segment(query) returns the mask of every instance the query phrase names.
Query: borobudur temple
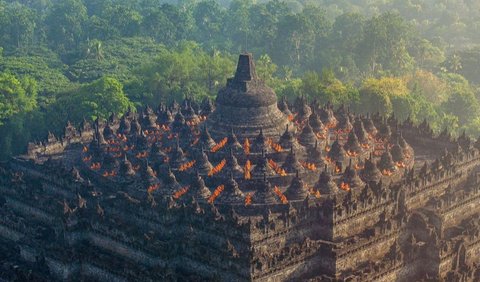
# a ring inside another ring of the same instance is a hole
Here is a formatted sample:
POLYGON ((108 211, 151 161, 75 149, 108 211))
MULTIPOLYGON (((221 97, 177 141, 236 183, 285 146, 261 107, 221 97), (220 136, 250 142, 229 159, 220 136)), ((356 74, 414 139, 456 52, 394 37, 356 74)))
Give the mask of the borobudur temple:
POLYGON ((241 54, 234 76, 218 94, 215 102, 189 99, 128 112, 119 117, 114 114, 106 120, 86 121, 76 126, 68 123, 62 136, 48 135, 47 141, 30 143, 25 154, 0 165, 0 240, 1 256, 0 280, 9 281, 480 281, 480 191, 479 187, 480 143, 464 135, 454 139, 447 131, 435 136, 427 122, 415 125, 408 119, 400 123, 394 116, 386 118, 377 114, 363 115, 353 113, 345 106, 322 105, 298 96, 295 101, 277 100, 276 94, 257 77, 252 54, 241 54))

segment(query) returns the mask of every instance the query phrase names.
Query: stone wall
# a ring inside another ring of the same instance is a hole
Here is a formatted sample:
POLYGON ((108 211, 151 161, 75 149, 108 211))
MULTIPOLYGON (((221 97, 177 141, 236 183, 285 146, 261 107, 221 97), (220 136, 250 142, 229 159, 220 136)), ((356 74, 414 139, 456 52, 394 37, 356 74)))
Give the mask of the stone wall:
POLYGON ((373 205, 368 207, 364 210, 360 209, 354 213, 340 219, 337 219, 333 228, 333 236, 334 240, 338 240, 342 238, 347 238, 356 234, 362 233, 365 229, 370 227, 377 223, 379 219, 379 215, 386 210, 391 210, 393 206, 393 202, 387 201, 389 202, 384 202, 378 205, 373 205))
POLYGON ((382 235, 378 235, 365 242, 362 242, 362 244, 357 244, 351 247, 346 247, 345 250, 341 250, 337 256, 336 267, 338 272, 344 272, 350 269, 355 269, 359 265, 365 262, 372 261, 381 261, 384 256, 395 242, 398 238, 399 232, 397 231, 382 235))

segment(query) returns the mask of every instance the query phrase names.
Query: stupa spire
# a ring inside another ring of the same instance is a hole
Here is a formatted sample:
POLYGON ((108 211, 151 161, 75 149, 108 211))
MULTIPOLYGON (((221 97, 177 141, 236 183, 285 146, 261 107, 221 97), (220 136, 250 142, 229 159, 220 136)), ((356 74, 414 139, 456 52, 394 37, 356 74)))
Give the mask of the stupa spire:
POLYGON ((240 54, 234 79, 234 80, 239 81, 249 81, 254 80, 258 77, 256 77, 255 65, 253 59, 253 55, 250 53, 242 53, 244 54, 240 54))

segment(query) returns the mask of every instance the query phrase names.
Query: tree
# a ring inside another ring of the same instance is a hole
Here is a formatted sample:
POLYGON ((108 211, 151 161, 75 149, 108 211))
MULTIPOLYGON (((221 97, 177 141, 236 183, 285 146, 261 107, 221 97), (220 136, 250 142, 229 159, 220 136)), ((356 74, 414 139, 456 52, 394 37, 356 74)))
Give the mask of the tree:
POLYGON ((112 77, 117 79, 122 83, 134 78, 139 67, 146 63, 150 63, 157 55, 165 50, 165 46, 157 44, 152 38, 138 37, 132 38, 125 38, 110 40, 103 42, 100 49, 103 59, 99 60, 95 59, 97 56, 94 51, 90 56, 84 56, 85 58, 78 60, 74 63, 69 65, 66 72, 69 78, 74 82, 89 83, 104 76, 112 77))
POLYGON ((37 16, 33 10, 17 2, 6 5, 6 6, 4 11, 0 13, 0 37, 3 47, 17 48, 25 51, 26 48, 33 42, 35 26, 36 26, 35 20, 37 16))
POLYGON ((248 49, 255 53, 267 53, 271 54, 275 49, 275 38, 278 31, 278 23, 284 16, 288 14, 289 10, 285 3, 276 0, 263 4, 253 5, 250 9, 249 13, 250 15, 250 26, 251 30, 256 32, 250 32, 247 37, 248 43, 248 49))
POLYGON ((23 111, 10 117, 4 124, 0 126, 0 160, 7 160, 10 156, 24 153, 28 143, 29 142, 37 138, 43 138, 46 136, 45 132, 52 129, 52 127, 46 127, 44 123, 43 124, 44 118, 43 114, 40 110, 36 109, 28 112, 23 111))
POLYGON ((270 57, 266 54, 263 54, 256 62, 256 71, 258 76, 268 85, 272 86, 274 79, 274 75, 277 69, 277 67, 272 61, 270 57))
POLYGON ((449 89, 448 85, 445 81, 434 74, 428 71, 424 70, 417 70, 415 73, 407 75, 404 78, 410 91, 415 92, 424 97, 431 103, 435 105, 439 105, 447 100, 449 93, 449 89))
POLYGON ((227 56, 216 50, 213 50, 210 54, 201 52, 199 55, 198 66, 200 70, 197 83, 202 84, 206 84, 207 91, 207 95, 211 96, 215 95, 218 90, 225 85, 227 76, 231 74, 235 67, 234 62, 231 58, 227 56), (206 71, 201 71, 202 70, 208 70, 206 71))
POLYGON ((458 73, 465 77, 468 81, 472 83, 479 84, 480 82, 480 71, 478 67, 480 63, 480 48, 476 47, 478 48, 473 48, 465 50, 458 52, 458 56, 462 67, 458 71, 458 73))
POLYGON ((88 12, 88 15, 92 17, 93 16, 100 16, 109 5, 113 5, 111 0, 83 0, 88 12))
POLYGON ((234 62, 230 57, 221 55, 221 53, 213 51, 209 54, 201 50, 198 45, 192 42, 186 42, 175 50, 162 52, 150 63, 143 66, 139 76, 143 77, 145 82, 154 98, 151 102, 156 103, 162 100, 169 101, 173 99, 181 99, 185 97, 201 98, 203 96, 212 96, 221 87, 225 85, 226 79, 234 70, 234 62))
POLYGON ((122 84, 116 79, 108 77, 103 77, 91 83, 82 85, 79 87, 62 95, 57 101, 52 108, 56 115, 52 123, 61 126, 68 120, 75 122, 80 122, 85 117, 91 119, 102 118, 106 118, 112 113, 122 114, 127 111, 128 107, 132 106, 132 104, 124 93, 122 84))
POLYGON ((411 93, 411 98, 414 102, 413 107, 413 111, 410 117, 414 122, 419 123, 426 119, 430 124, 435 132, 439 132, 445 128, 440 126, 440 125, 449 123, 449 128, 453 128, 452 125, 451 120, 447 122, 447 120, 452 116, 448 116, 441 112, 438 107, 435 106, 430 102, 423 96, 416 93, 411 93))
POLYGON ((455 74, 456 74, 463 68, 462 63, 462 59, 456 52, 449 57, 445 63, 446 63, 446 66, 447 70, 455 74))
POLYGON ((84 37, 84 27, 88 18, 87 11, 81 0, 64 0, 55 2, 45 20, 47 31, 48 39, 56 49, 61 52, 65 52, 73 50, 77 48, 84 37))
POLYGON ((7 73, 0 73, 0 126, 13 116, 22 112, 28 112, 36 107, 36 84, 32 79, 26 78, 22 81, 18 80, 15 76, 7 73))
POLYGON ((88 41, 88 44, 86 52, 86 56, 87 58, 91 58, 95 60, 100 61, 104 59, 102 44, 103 43, 99 40, 93 39, 95 40, 88 41))
POLYGON ((332 71, 325 70, 320 74, 313 72, 307 72, 302 79, 302 83, 300 87, 300 90, 302 94, 313 99, 317 100, 322 103, 331 102, 336 105, 346 103, 348 104, 356 102, 358 95, 353 87, 343 84, 340 80, 336 79, 332 71))
POLYGON ((363 61, 362 66, 371 73, 376 73, 382 70, 389 70, 394 74, 400 74, 411 68, 413 64, 413 60, 407 50, 411 39, 411 28, 402 17, 395 13, 388 12, 372 18, 367 23, 365 29, 365 34, 364 39, 359 50, 363 61))
POLYGON ((301 89, 302 85, 302 79, 296 78, 295 79, 281 80, 277 80, 274 86, 274 89, 276 93, 279 97, 285 97, 289 100, 292 101, 296 98, 301 95, 302 91, 301 89))
POLYGON ((272 54, 274 59, 281 64, 292 66, 294 69, 298 70, 303 63, 306 62, 307 58, 311 58, 314 51, 315 37, 314 32, 309 25, 309 20, 302 14, 291 15, 291 14, 282 18, 278 24, 278 32, 275 40, 277 48, 272 54))
POLYGON ((0 156, 0 160, 4 160, 11 155, 21 153, 25 148, 25 146, 29 140, 31 131, 27 125, 31 119, 36 107, 36 83, 32 78, 26 77, 19 79, 13 75, 5 72, 0 72, 0 156))
POLYGON ((19 79, 25 77, 29 77, 35 80, 38 92, 38 102, 41 104, 50 100, 53 100, 58 92, 67 89, 69 86, 70 82, 64 74, 63 75, 64 66, 55 53, 48 51, 36 56, 7 56, 3 58, 0 58, 0 72, 6 72, 14 74, 19 79))
MULTIPOLYGON (((437 124, 438 131, 441 131, 445 129, 453 134, 457 133, 458 132, 459 126, 459 121, 457 116, 450 114, 445 113, 441 113, 441 116, 439 117, 438 126, 437 124)), ((475 120, 472 124, 477 125, 476 121, 475 120)))
POLYGON ((198 32, 197 36, 194 38, 200 41, 204 41, 209 44, 211 44, 215 41, 219 42, 221 31, 222 31, 225 14, 225 10, 220 7, 216 1, 209 0, 200 2, 196 5, 193 11, 193 16, 198 32))
POLYGON ((449 92, 453 92, 456 89, 461 89, 461 91, 471 91, 472 89, 468 80, 464 77, 459 74, 449 73, 441 73, 440 72, 439 77, 446 82, 449 88, 449 92))
POLYGON ((116 28, 122 36, 134 36, 139 34, 140 29, 143 19, 141 14, 137 11, 125 5, 109 5, 105 10, 102 16, 103 17, 108 20, 110 25, 116 28))
POLYGON ((157 103, 162 100, 170 101, 173 99, 181 99, 185 96, 195 94, 191 91, 198 89, 195 77, 191 77, 195 74, 199 74, 200 70, 196 64, 197 58, 193 56, 190 48, 198 48, 196 47, 190 46, 185 48, 180 52, 173 52, 165 51, 161 53, 150 63, 143 66, 141 72, 142 75, 151 92, 155 98, 155 102, 157 103))
POLYGON ((161 6, 161 10, 171 23, 174 23, 176 30, 176 40, 188 40, 193 38, 191 36, 194 32, 195 21, 192 15, 192 9, 185 6, 180 5, 180 2, 178 5, 164 4, 161 6))
POLYGON ((163 43, 167 45, 173 45, 177 37, 177 29, 175 23, 170 21, 170 19, 164 13, 161 9, 151 9, 145 17, 142 24, 142 28, 147 36, 151 36, 157 41, 163 43))
POLYGON ((226 31, 228 32, 229 36, 233 43, 235 50, 242 51, 240 50, 247 51, 248 49, 248 38, 251 32, 250 10, 253 4, 253 0, 233 0, 230 4, 230 6, 227 12, 228 16, 225 19, 226 31))
POLYGON ((365 25, 366 19, 359 14, 351 13, 347 13, 336 18, 330 34, 326 38, 322 40, 324 46, 320 47, 316 47, 321 51, 317 52, 315 61, 318 67, 326 67, 334 70, 338 77, 344 80, 354 80, 359 74, 359 70, 357 65, 359 44, 363 41, 365 25))
POLYGON ((330 37, 331 45, 335 45, 335 47, 343 51, 348 53, 355 52, 359 45, 363 40, 365 35, 364 32, 366 20, 362 15, 355 13, 346 13, 336 18, 334 23, 332 27, 332 32, 330 37))
POLYGON ((442 107, 446 113, 452 114, 458 117, 460 124, 465 124, 479 116, 480 105, 473 92, 471 89, 467 89, 460 87, 456 87, 452 89, 453 91, 447 101, 442 104, 442 107))
MULTIPOLYGON (((476 137, 480 136, 480 117, 475 117, 465 126, 463 127, 468 135, 472 136, 476 136, 476 137)), ((458 123, 457 126, 458 128, 458 123)))
MULTIPOLYGON (((373 113, 378 112, 383 115, 390 115, 393 111, 392 99, 395 99, 397 107, 408 105, 409 101, 407 97, 409 92, 405 84, 401 79, 390 77, 383 77, 385 78, 375 79, 371 78, 364 81, 359 91, 360 91, 359 111, 367 113, 373 113)), ((408 113, 408 110, 403 111, 408 113)))
POLYGON ((119 36, 119 32, 117 28, 109 24, 109 22, 105 19, 95 15, 92 15, 88 20, 86 24, 86 29, 88 38, 96 39, 101 40, 108 40, 119 36))
POLYGON ((418 38, 415 43, 412 47, 413 52, 412 52, 418 66, 421 68, 433 69, 445 61, 445 55, 443 51, 439 48, 426 39, 418 38))
POLYGON ((416 100, 410 95, 405 95, 401 96, 396 96, 390 97, 390 98, 392 105, 392 111, 395 115, 398 120, 403 121, 407 119, 409 117, 415 120, 416 120, 416 115, 418 107, 417 108, 416 100))

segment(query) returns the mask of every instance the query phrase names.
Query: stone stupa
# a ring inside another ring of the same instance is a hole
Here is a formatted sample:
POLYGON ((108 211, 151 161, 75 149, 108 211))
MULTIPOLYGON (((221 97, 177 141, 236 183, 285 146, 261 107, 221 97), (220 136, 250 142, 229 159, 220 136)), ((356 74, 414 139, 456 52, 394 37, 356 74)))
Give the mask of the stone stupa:
POLYGON ((265 137, 277 137, 281 135, 289 122, 287 117, 278 108, 276 95, 272 89, 267 86, 257 77, 252 54, 248 53, 243 53, 239 57, 237 69, 234 77, 227 80, 227 85, 219 91, 216 101, 216 109, 210 116, 207 122, 213 136, 217 138, 222 138, 229 135, 232 131, 241 139, 255 137, 262 128, 265 137))

